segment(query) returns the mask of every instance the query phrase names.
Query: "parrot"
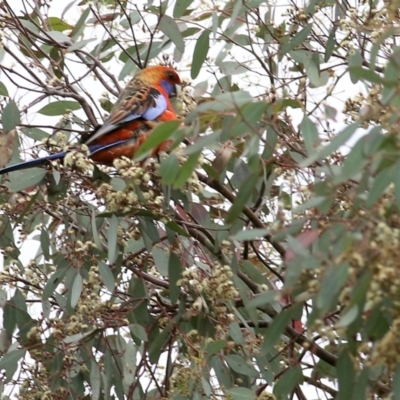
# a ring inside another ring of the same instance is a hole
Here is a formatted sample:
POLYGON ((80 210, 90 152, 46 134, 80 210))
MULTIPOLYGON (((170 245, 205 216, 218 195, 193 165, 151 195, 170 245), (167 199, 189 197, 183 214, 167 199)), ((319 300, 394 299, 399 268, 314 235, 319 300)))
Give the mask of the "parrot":
MULTIPOLYGON (((89 149, 89 157, 95 162, 106 165, 113 165, 114 159, 124 156, 132 158, 139 147, 146 139, 157 123, 179 119, 171 104, 170 99, 177 95, 181 82, 179 74, 171 67, 157 65, 145 68, 135 75, 120 94, 108 117, 103 124, 94 131, 86 136, 83 142, 89 149)), ((53 160, 62 159, 67 155, 69 151, 64 151, 9 166, 0 170, 0 175, 10 172, 29 168, 41 165, 53 160)), ((169 148, 169 141, 163 143, 153 150, 151 157, 169 148)))

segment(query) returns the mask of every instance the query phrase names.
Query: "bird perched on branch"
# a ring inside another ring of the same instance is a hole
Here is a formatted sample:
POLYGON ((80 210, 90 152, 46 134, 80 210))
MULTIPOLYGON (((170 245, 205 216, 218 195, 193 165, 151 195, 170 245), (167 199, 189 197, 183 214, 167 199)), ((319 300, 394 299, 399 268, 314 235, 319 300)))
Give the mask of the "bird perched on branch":
MULTIPOLYGON (((121 93, 107 120, 83 141, 89 147, 89 157, 96 162, 107 165, 112 165, 115 158, 123 156, 132 158, 139 147, 146 139, 157 123, 178 119, 169 99, 176 96, 178 87, 181 83, 180 77, 173 68, 162 66, 151 66, 142 70, 132 79, 121 93)), ((69 151, 52 154, 40 158, 16 164, 0 170, 1 174, 42 165, 49 161, 65 158, 69 151)), ((153 149, 152 156, 168 148, 169 143, 165 142, 153 149)))

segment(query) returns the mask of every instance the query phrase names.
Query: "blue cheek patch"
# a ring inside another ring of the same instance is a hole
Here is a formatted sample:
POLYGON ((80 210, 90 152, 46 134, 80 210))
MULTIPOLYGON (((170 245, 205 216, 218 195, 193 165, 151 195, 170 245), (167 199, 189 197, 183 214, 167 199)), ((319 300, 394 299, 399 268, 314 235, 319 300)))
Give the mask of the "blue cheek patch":
POLYGON ((175 85, 165 80, 162 80, 161 83, 162 86, 167 93, 169 97, 170 96, 175 92, 175 85))

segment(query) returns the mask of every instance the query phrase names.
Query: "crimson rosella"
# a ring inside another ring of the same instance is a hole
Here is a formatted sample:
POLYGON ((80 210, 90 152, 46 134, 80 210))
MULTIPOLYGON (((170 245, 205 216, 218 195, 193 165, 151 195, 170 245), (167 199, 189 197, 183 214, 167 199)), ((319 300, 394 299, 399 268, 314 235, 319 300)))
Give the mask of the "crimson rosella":
MULTIPOLYGON (((132 79, 121 93, 107 120, 83 142, 89 147, 89 157, 96 162, 107 165, 112 165, 114 159, 123 156, 132 158, 139 147, 146 139, 157 122, 162 122, 178 119, 169 99, 177 94, 177 86, 181 84, 180 77, 173 68, 162 66, 151 66, 142 70, 132 79)), ((43 157, 9 166, 0 170, 0 174, 42 165, 49 161, 64 158, 68 152, 60 152, 43 157)), ((152 155, 168 148, 169 142, 166 142, 154 149, 152 155)))

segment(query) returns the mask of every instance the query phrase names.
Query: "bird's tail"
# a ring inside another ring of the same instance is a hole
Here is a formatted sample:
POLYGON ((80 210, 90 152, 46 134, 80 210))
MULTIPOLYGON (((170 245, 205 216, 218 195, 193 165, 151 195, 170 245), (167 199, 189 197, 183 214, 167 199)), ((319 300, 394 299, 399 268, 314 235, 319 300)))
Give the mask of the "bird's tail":
MULTIPOLYGON (((43 165, 50 161, 56 160, 58 159, 62 160, 66 155, 69 151, 67 152, 61 152, 48 155, 47 156, 12 165, 2 169, 0 169, 0 175, 11 172, 19 170, 28 169, 34 167, 43 165)), ((122 145, 130 141, 132 139, 124 139, 113 143, 105 144, 107 145, 102 144, 92 145, 88 146, 89 150, 89 158, 99 153, 122 145)))
POLYGON ((58 152, 60 153, 56 153, 48 155, 47 156, 31 160, 15 164, 2 169, 0 169, 0 175, 3 174, 19 170, 27 169, 45 164, 50 161, 59 159, 62 160, 68 152, 58 152))

